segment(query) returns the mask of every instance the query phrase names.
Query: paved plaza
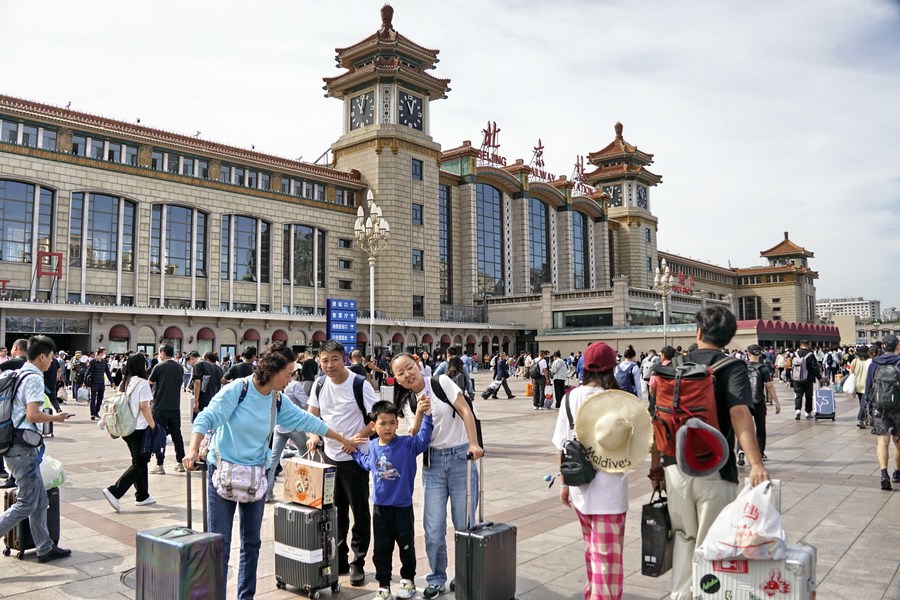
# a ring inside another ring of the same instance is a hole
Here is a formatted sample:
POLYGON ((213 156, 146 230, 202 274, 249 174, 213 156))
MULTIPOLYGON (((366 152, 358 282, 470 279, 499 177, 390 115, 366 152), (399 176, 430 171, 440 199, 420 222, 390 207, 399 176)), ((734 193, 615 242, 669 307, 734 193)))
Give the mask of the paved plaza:
MULTIPOLYGON (((769 408, 769 474, 784 481, 782 503, 789 542, 804 540, 818 548, 818 600, 900 599, 900 493, 880 491, 873 436, 855 427, 855 401, 839 394, 837 421, 794 421, 793 395, 783 384, 776 384, 785 410, 778 416, 769 408)), ((150 491, 159 503, 150 507, 134 507, 132 493, 122 499, 122 511, 116 514, 101 494, 101 488, 112 484, 129 463, 125 443, 111 439, 89 420, 87 407, 69 407, 78 416, 56 428, 56 437, 47 442, 48 453, 65 463, 68 478, 61 492, 62 546, 73 550, 72 557, 43 566, 31 558, 0 557, 0 598, 31 599, 72 598, 134 598, 134 591, 121 581, 123 573, 135 566, 135 532, 146 527, 185 523, 185 475, 173 473, 174 457, 168 457, 166 476, 150 475, 150 491)), ((511 381, 515 400, 477 400, 488 451, 485 461, 486 518, 518 527, 517 590, 521 600, 565 600, 581 598, 585 576, 581 532, 574 513, 559 503, 557 485, 549 490, 543 476, 555 472, 556 456, 550 441, 557 411, 535 412, 524 394, 525 381, 511 381)), ((656 600, 668 597, 669 576, 656 579, 640 575, 640 506, 648 501, 650 489, 645 467, 630 475, 630 503, 626 531, 624 599, 656 600)), ((292 592, 275 588, 272 507, 266 509, 257 598, 268 600, 298 597, 292 592)), ((369 559, 365 587, 353 588, 343 577, 340 598, 372 599, 375 590, 374 569, 369 559)), ((417 537, 419 562, 417 585, 422 590, 427 567, 422 534, 417 537)), ((475 376, 476 387, 482 390, 490 375, 481 372, 475 376)), ((418 482, 415 498, 417 516, 421 514, 422 489, 418 482)), ((235 535, 232 564, 237 565, 238 541, 235 535)), ((230 576, 229 599, 234 597, 234 575, 230 576)), ((195 488, 195 504, 199 520, 199 488, 195 488)), ((189 431, 186 417, 183 432, 189 431)))

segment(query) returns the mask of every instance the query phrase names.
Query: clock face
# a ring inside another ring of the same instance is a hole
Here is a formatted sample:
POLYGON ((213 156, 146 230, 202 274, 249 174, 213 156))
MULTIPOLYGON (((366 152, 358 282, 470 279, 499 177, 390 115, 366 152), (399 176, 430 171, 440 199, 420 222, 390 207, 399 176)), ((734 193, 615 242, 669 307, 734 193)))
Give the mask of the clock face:
POLYGON ((609 185, 604 187, 602 190, 610 196, 608 203, 609 206, 613 207, 622 205, 622 189, 621 185, 618 184, 614 185, 609 185))
POLYGON ((637 198, 637 206, 640 208, 647 209, 648 205, 647 200, 647 188, 644 186, 638 185, 636 194, 637 198))
POLYGON ((418 130, 422 130, 423 114, 423 102, 421 98, 412 95, 405 92, 399 92, 399 123, 418 130))
POLYGON ((372 91, 355 97, 351 99, 350 114, 350 122, 351 130, 374 123, 374 99, 372 91))

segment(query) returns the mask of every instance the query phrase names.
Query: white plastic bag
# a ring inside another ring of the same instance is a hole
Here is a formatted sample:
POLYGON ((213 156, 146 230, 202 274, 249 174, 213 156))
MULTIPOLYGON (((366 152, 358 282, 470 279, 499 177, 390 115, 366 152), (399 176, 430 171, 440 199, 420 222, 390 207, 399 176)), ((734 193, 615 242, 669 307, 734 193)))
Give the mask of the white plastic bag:
POLYGON ((40 467, 41 473, 45 488, 47 490, 61 486, 65 481, 65 471, 61 462, 46 454, 42 458, 40 467))
POLYGON ((78 390, 76 402, 83 403, 90 403, 90 390, 82 385, 78 390))
POLYGON ((856 393, 856 382, 855 373, 852 370, 846 377, 842 379, 841 384, 844 393, 852 395, 856 393))
POLYGON ((777 509, 773 497, 774 491, 767 480, 755 487, 747 485, 739 494, 736 500, 724 507, 711 526, 701 547, 706 560, 746 559, 783 560, 786 556, 786 536, 782 524, 781 516, 777 509))

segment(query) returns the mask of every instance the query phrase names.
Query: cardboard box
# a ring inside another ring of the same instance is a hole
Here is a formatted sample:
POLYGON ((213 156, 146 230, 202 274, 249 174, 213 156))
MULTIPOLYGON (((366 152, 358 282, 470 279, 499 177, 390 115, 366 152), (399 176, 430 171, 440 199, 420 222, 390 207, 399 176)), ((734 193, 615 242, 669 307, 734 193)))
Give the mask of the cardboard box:
POLYGON ((815 599, 816 579, 816 549, 812 546, 801 543, 788 546, 786 559, 778 561, 762 560, 706 560, 700 550, 695 551, 693 562, 693 596, 705 600, 769 600, 774 598, 778 600, 811 600, 815 599))
POLYGON ((336 473, 336 467, 332 465, 296 457, 283 461, 285 480, 284 487, 286 500, 314 508, 323 509, 333 505, 336 473))

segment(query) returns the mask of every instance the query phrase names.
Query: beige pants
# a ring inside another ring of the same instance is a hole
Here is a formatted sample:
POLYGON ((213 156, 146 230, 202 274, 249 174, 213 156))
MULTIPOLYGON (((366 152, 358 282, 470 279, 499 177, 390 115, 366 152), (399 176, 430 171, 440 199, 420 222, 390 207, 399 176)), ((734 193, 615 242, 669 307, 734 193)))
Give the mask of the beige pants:
POLYGON ((703 541, 709 528, 722 509, 736 498, 737 485, 721 479, 718 473, 702 478, 686 476, 676 465, 665 466, 666 488, 670 516, 675 537, 673 563, 671 600, 691 600, 692 562, 695 547, 703 541))

